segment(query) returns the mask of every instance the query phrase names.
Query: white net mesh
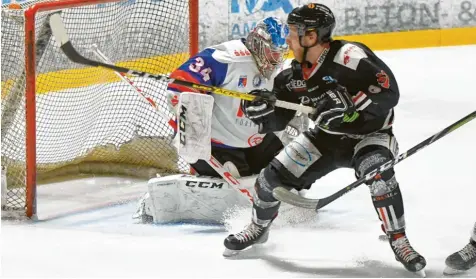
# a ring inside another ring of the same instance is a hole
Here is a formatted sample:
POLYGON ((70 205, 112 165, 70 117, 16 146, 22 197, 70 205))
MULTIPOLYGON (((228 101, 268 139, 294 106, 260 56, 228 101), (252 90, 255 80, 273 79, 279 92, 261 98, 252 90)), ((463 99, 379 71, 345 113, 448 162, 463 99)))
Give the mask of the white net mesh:
MULTIPOLYGON (((62 53, 51 34, 47 21, 50 12, 39 12, 36 17, 36 116, 37 182, 83 174, 95 174, 122 175, 149 178, 158 174, 188 172, 188 165, 179 157, 172 143, 173 130, 163 118, 132 88, 118 78, 112 71, 95 67, 86 67, 72 62, 62 53)), ((61 15, 73 45, 83 56, 99 61, 90 48, 94 43, 113 63, 142 71, 167 74, 186 60, 189 56, 188 0, 166 0, 156 1, 144 0, 131 0, 95 5, 88 5, 61 10, 61 15)), ((2 166, 6 171, 7 183, 6 200, 1 209, 25 211, 26 130, 25 125, 25 32, 23 11, 10 9, 2 5, 2 60, 1 75, 2 81, 1 124, 2 146, 2 166)), ((167 108, 165 91, 167 86, 150 79, 130 77, 138 88, 154 100, 166 115, 171 117, 172 113, 167 108)), ((22 4, 23 10, 35 3, 22 4)))

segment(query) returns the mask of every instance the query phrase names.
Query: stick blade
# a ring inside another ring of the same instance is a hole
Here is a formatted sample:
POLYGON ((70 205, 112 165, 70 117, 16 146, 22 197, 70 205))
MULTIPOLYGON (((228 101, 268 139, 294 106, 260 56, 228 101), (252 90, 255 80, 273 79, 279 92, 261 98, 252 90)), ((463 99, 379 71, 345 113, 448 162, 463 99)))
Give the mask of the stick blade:
POLYGON ((316 209, 317 206, 319 202, 319 199, 310 199, 303 197, 300 196, 291 192, 285 188, 283 187, 278 187, 274 189, 273 190, 273 196, 278 200, 298 207, 312 209, 316 209))
POLYGON ((55 13, 50 16, 49 21, 53 36, 60 46, 61 49, 66 56, 73 62, 85 65, 94 66, 101 66, 102 63, 88 59, 83 56, 79 54, 73 46, 68 35, 66 28, 62 19, 60 13, 55 13))
POLYGON ((68 34, 63 22, 59 13, 55 13, 50 16, 50 26, 54 37, 60 46, 60 47, 70 41, 68 34))

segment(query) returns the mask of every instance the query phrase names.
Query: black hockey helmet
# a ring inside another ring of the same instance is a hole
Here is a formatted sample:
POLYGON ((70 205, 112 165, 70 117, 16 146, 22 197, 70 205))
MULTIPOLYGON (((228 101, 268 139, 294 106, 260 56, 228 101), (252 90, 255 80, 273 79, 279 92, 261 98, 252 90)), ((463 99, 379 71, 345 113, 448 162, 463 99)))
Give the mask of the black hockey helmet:
POLYGON ((296 25, 298 29, 298 34, 300 37, 304 36, 306 31, 316 31, 318 35, 318 42, 327 42, 331 41, 332 33, 335 27, 336 23, 335 18, 331 10, 326 6, 322 4, 316 3, 311 3, 298 7, 292 10, 287 19, 287 25, 296 25))

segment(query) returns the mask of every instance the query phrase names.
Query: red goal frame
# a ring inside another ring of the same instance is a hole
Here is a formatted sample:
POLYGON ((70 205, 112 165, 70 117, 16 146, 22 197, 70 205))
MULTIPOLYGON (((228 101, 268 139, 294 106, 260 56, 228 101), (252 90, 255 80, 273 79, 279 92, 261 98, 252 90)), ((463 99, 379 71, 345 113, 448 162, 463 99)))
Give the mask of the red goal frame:
MULTIPOLYGON (((59 1, 36 3, 24 10, 25 20, 25 61, 26 83, 25 101, 26 111, 26 216, 30 218, 36 215, 36 176, 37 172, 36 163, 36 103, 35 99, 36 95, 36 65, 35 28, 35 20, 37 12, 51 11, 82 6, 124 1, 122 0, 63 0, 59 1)), ((199 6, 199 0, 189 0, 189 51, 191 56, 198 52, 199 44, 198 40, 199 6)))

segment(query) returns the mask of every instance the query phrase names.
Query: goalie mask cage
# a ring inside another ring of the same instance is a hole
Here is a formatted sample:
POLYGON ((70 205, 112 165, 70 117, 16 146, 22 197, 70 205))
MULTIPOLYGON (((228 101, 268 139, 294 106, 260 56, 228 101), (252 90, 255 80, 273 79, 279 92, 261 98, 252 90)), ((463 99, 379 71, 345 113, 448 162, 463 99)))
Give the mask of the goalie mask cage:
MULTIPOLYGON (((72 42, 81 54, 98 61, 91 49, 93 44, 115 64, 147 72, 167 74, 184 62, 198 50, 198 0, 71 0, 53 1, 41 0, 24 3, 2 6, 1 40, 2 54, 1 76, 2 80, 1 111, 2 213, 2 218, 36 217, 36 183, 74 177, 80 174, 134 176, 148 179, 159 174, 188 172, 189 167, 178 155, 172 141, 175 132, 161 116, 136 92, 110 70, 96 67, 86 67, 69 61, 59 48, 52 35, 49 25, 49 14, 60 13, 72 42)), ((153 99, 165 114, 171 117, 174 113, 167 109, 166 84, 144 78, 130 77, 136 86, 153 99)))

